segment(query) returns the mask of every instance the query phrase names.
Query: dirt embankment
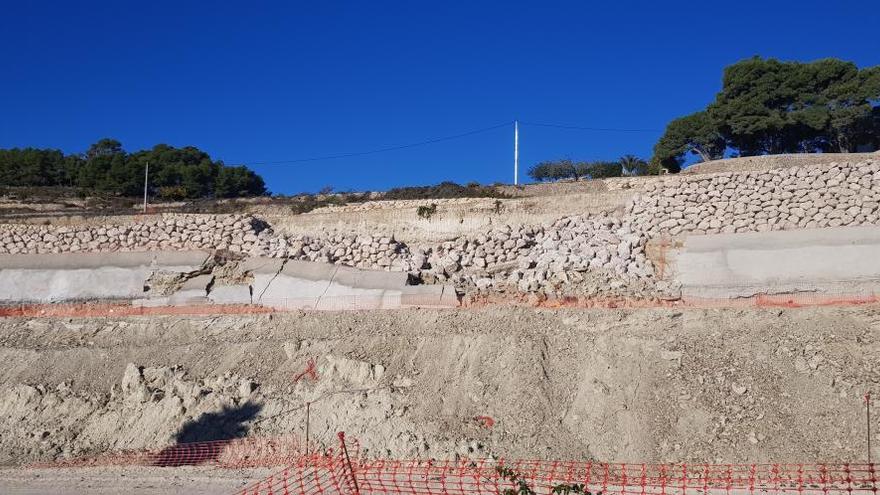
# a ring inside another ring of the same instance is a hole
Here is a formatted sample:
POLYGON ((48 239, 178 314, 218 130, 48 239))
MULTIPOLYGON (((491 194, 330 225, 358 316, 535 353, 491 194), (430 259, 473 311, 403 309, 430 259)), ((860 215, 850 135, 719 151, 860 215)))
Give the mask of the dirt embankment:
POLYGON ((544 310, 504 308, 236 316, 67 319, 2 319, 0 327, 0 463, 9 464, 133 448, 160 448, 176 441, 210 440, 245 434, 256 436, 303 434, 306 402, 310 400, 312 441, 332 445, 339 429, 359 439, 367 455, 403 457, 504 456, 652 462, 669 461, 730 462, 856 460, 865 458, 863 392, 876 387, 880 374, 880 307, 785 310, 544 310))

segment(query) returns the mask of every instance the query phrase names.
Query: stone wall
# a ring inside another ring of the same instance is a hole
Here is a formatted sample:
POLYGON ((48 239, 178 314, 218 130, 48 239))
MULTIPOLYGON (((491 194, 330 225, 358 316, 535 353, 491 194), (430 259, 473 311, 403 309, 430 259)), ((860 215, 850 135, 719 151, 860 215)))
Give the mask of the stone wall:
POLYGON ((647 186, 644 193, 636 196, 625 210, 632 223, 652 236, 658 235, 701 234, 751 232, 846 226, 873 225, 880 223, 880 160, 867 160, 859 163, 835 163, 758 171, 734 172, 688 176, 670 176, 664 180, 647 186))
POLYGON ((870 153, 808 153, 786 154, 764 155, 730 158, 695 164, 683 169, 682 174, 691 174, 729 172, 757 171, 798 166, 810 166, 844 162, 855 163, 880 159, 880 151, 870 153))
POLYGON ((624 215, 604 214, 569 215, 540 225, 494 226, 478 234, 459 234, 445 241, 407 244, 379 229, 369 234, 344 230, 320 229, 308 234, 280 232, 258 218, 236 215, 173 215, 116 225, 94 226, 0 225, 0 254, 130 251, 184 249, 226 250, 257 256, 265 256, 406 272, 428 283, 453 283, 461 289, 477 292, 506 291, 563 295, 588 294, 646 295, 645 291, 666 290, 654 277, 654 268, 644 252, 650 238, 662 235, 726 233, 880 224, 880 162, 868 160, 856 163, 836 163, 767 170, 665 177, 648 182, 626 207, 624 215))
POLYGON ((478 235, 460 237, 441 243, 408 246, 386 233, 370 235, 342 232, 321 232, 316 235, 287 235, 275 232, 267 224, 253 217, 233 215, 169 215, 144 222, 101 226, 70 226, 0 225, 0 254, 99 252, 189 249, 224 250, 256 256, 265 256, 406 272, 428 283, 453 283, 465 290, 488 291, 504 290, 564 294, 580 291, 586 283, 595 292, 597 283, 621 289, 637 280, 650 280, 654 268, 644 254, 647 237, 619 218, 608 216, 566 216, 549 225, 499 227, 478 235), (596 282, 589 273, 605 277, 596 282))
POLYGON ((429 280, 452 281, 458 286, 475 287, 479 291, 541 292, 562 295, 599 291, 598 284, 609 290, 629 286, 638 287, 639 282, 650 279, 654 275, 653 267, 644 252, 648 237, 620 219, 612 216, 574 216, 562 218, 548 226, 530 226, 514 229, 509 227, 501 228, 473 237, 463 237, 424 249, 416 249, 413 256, 414 264, 425 266, 420 276, 429 280), (608 277, 599 280, 593 277, 600 274, 608 277))
POLYGON ((0 224, 0 254, 33 254, 79 252, 143 251, 155 249, 172 250, 203 249, 225 249, 241 252, 248 252, 256 246, 260 234, 266 231, 266 224, 252 217, 237 215, 165 215, 161 217, 138 222, 102 225, 82 225, 62 226, 19 224, 0 224))
MULTIPOLYGON (((442 243, 407 246, 388 234, 360 235, 349 233, 331 233, 322 237, 273 235, 265 237, 266 242, 257 246, 251 253, 264 256, 300 259, 366 268, 407 271, 429 283, 453 282, 459 287, 487 291, 552 292, 556 294, 583 292, 585 282, 594 290, 587 272, 600 273, 618 281, 613 288, 622 288, 629 283, 653 277, 653 266, 643 252, 648 238, 620 219, 612 216, 573 216, 562 218, 550 225, 523 226, 516 228, 504 226, 473 236, 462 236, 442 243)), ((596 283, 608 284, 608 277, 596 283)))
POLYGON ((375 210, 395 210, 416 208, 433 204, 442 208, 447 207, 464 206, 468 208, 490 208, 495 204, 496 198, 441 198, 439 199, 399 200, 374 200, 357 203, 353 203, 342 205, 323 206, 304 214, 311 215, 330 213, 344 213, 359 212, 375 210))

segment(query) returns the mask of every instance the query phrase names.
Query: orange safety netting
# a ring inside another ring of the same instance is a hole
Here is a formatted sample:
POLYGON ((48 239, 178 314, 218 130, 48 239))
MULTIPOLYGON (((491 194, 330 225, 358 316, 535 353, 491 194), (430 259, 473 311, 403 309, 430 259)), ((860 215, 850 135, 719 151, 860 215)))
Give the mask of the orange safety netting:
POLYGON ((418 460, 370 460, 349 458, 346 448, 342 435, 340 452, 302 458, 282 471, 236 492, 240 495, 285 495, 336 494, 367 495, 390 494, 439 495, 553 495, 595 494, 658 495, 788 493, 826 495, 877 494, 877 478, 874 464, 671 464, 605 463, 586 461, 505 460, 497 459, 432 461, 418 460))
POLYGON ((351 469, 337 456, 303 459, 268 478, 237 492, 242 495, 301 495, 326 493, 448 495, 562 494, 589 493, 644 495, 675 495, 721 493, 799 493, 830 494, 877 493, 876 473, 874 464, 762 464, 740 465, 689 464, 673 465, 641 464, 615 464, 573 461, 507 461, 503 460, 411 461, 376 460, 352 462, 351 469))
POLYGON ((878 495, 877 465, 868 463, 762 464, 677 464, 607 463, 588 461, 516 460, 498 459, 414 460, 360 459, 356 441, 348 450, 344 435, 340 434, 340 448, 321 452, 308 452, 297 437, 234 439, 180 444, 153 451, 132 451, 34 465, 30 467, 75 467, 128 465, 170 467, 203 465, 221 468, 275 467, 284 466, 279 472, 235 492, 239 495, 321 495, 339 494, 360 495, 396 494, 429 495, 573 495, 602 493, 608 495, 748 495, 756 494, 878 495))
POLYGON ((303 458, 304 450, 299 438, 292 436, 270 438, 256 437, 185 443, 177 444, 160 449, 128 450, 114 453, 60 460, 48 463, 39 463, 29 466, 39 468, 107 466, 143 466, 172 467, 206 465, 224 468, 236 468, 280 466, 296 463, 303 458))

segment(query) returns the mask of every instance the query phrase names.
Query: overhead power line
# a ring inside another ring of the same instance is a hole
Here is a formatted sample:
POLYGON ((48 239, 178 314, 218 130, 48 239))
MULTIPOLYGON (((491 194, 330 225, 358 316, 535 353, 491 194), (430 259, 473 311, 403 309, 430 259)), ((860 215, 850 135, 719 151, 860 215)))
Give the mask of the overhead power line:
MULTIPOLYGON (((363 156, 412 148, 465 137, 483 133, 504 127, 515 125, 516 121, 507 121, 502 123, 457 134, 429 139, 419 142, 402 145, 379 148, 365 151, 333 154, 284 160, 239 162, 248 165, 270 165, 293 164, 363 156)), ((602 132, 661 132, 657 129, 592 127, 540 122, 518 121, 520 125, 602 132)))
POLYGON ((520 124, 526 125, 546 127, 579 130, 603 132, 661 132, 661 129, 648 129, 626 128, 609 128, 591 127, 567 125, 561 124, 519 121, 520 124))
POLYGON ((486 132, 513 124, 513 121, 508 121, 503 123, 454 135, 446 136, 409 144, 382 148, 366 151, 336 154, 287 160, 271 161, 261 161, 247 162, 252 165, 262 165, 285 164, 318 161, 361 156, 411 148, 465 137, 486 132))

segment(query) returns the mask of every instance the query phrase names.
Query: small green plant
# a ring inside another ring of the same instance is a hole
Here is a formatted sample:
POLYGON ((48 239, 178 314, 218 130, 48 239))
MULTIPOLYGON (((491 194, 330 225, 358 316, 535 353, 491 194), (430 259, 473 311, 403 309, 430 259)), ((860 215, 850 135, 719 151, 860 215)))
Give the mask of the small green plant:
POLYGON ((581 484, 560 484, 554 486, 551 491, 552 494, 557 495, 584 494, 590 494, 590 492, 585 490, 585 485, 581 484))
MULTIPOLYGON (((515 487, 503 490, 501 495, 537 495, 536 491, 523 479, 519 473, 509 468, 503 466, 495 467, 500 477, 514 483, 515 487)), ((551 486, 551 495, 571 495, 575 494, 586 495, 594 495, 586 490, 585 484, 559 484, 551 486)), ((599 491, 596 495, 603 495, 599 491)))
POLYGON ((185 199, 188 197, 188 193, 185 187, 177 185, 178 186, 164 186, 159 188, 159 197, 166 200, 176 201, 180 201, 185 199))
POLYGON ((433 202, 430 206, 422 205, 417 208, 417 215, 421 218, 425 219, 429 219, 436 213, 437 209, 437 205, 433 202))
POLYGON ((502 213, 503 211, 503 203, 501 200, 497 199, 494 202, 494 213, 497 215, 502 213))

